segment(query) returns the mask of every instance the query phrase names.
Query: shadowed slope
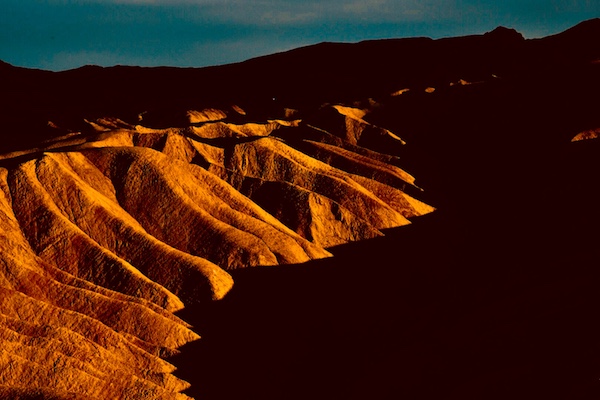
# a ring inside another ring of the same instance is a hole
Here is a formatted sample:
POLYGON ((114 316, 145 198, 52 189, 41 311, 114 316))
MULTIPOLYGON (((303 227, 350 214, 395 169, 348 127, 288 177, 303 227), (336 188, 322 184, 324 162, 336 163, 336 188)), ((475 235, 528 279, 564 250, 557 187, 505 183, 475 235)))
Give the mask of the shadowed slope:
MULTIPOLYGON (((236 285, 222 302, 183 311, 184 318, 200 327, 205 339, 184 347, 181 355, 173 359, 185 379, 200 381, 189 389, 189 395, 214 399, 443 399, 597 399, 600 395, 600 331, 595 317, 600 301, 598 289, 600 253, 598 246, 600 221, 598 179, 600 171, 599 140, 570 141, 575 136, 593 138, 600 124, 596 95, 600 90, 600 68, 587 60, 569 68, 550 64, 542 73, 535 68, 513 78, 496 78, 473 85, 445 85, 430 93, 415 90, 382 99, 362 120, 387 127, 408 141, 400 153, 402 165, 415 175, 426 190, 420 196, 439 210, 381 237, 329 249, 334 257, 284 269, 266 268, 232 271, 236 285), (200 371, 191 363, 200 357, 211 361, 200 371), (236 356, 237 364, 222 356, 224 351, 236 356), (558 79, 568 75, 568 83, 558 79)), ((294 132, 274 132, 297 149, 304 148, 292 140, 294 132)))

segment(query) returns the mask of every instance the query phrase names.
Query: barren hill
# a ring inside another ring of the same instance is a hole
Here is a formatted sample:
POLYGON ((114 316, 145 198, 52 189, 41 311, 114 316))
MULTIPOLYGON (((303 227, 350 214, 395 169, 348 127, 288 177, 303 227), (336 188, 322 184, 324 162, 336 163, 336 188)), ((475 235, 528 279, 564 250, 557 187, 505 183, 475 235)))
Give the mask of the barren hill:
POLYGON ((483 35, 437 40, 418 38, 343 44, 326 43, 222 67, 195 69, 88 66, 58 74, 0 64, 2 86, 0 179, 0 398, 87 399, 270 398, 490 398, 597 393, 591 378, 600 363, 586 312, 599 304, 592 284, 597 281, 596 235, 590 231, 600 220, 593 183, 598 171, 596 133, 600 126, 594 94, 600 90, 599 57, 599 20, 591 20, 553 37, 529 41, 513 30, 500 28, 483 35), (552 376, 553 385, 541 388, 542 375, 552 376), (551 322, 570 324, 576 334, 551 322), (555 341, 554 361, 547 352, 555 341))
POLYGON ((328 106, 317 112, 333 122, 328 131, 295 119, 249 122, 239 107, 227 109, 180 110, 189 122, 161 130, 109 117, 86 121, 86 129, 75 131, 52 124, 50 128, 61 132, 34 147, 0 155, 2 195, 2 299, 4 367, 0 382, 8 396, 40 392, 45 396, 81 396, 123 398, 179 398, 186 384, 170 375, 174 367, 158 358, 175 354, 177 348, 199 336, 171 313, 186 307, 223 298, 234 283, 227 271, 245 267, 300 263, 332 255, 324 248, 383 235, 382 230, 409 224, 409 219, 435 210, 412 196, 421 192, 411 175, 396 165, 399 159, 358 145, 366 138, 367 145, 386 139, 404 143, 390 132, 357 118, 364 110, 328 106))

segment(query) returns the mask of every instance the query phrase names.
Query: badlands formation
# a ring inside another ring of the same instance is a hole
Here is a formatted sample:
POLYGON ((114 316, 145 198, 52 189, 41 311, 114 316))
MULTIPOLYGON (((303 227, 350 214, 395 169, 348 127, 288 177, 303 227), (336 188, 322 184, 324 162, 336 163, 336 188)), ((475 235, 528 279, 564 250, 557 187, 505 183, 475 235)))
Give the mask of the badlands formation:
POLYGON ((411 175, 396 165, 399 158, 369 150, 368 143, 386 139, 402 143, 400 138, 363 120, 365 110, 330 105, 320 110, 334 129, 326 130, 295 119, 244 122, 244 111, 237 106, 228 110, 207 109, 183 111, 189 122, 186 126, 155 129, 109 117, 88 122, 88 129, 57 136, 35 148, 0 155, 2 224, 1 259, 2 372, 0 376, 0 393, 3 397, 40 395, 46 398, 156 398, 164 399, 187 398, 181 392, 188 385, 171 374, 175 368, 161 358, 175 354, 181 345, 199 338, 189 325, 172 314, 182 307, 222 299, 234 283, 228 271, 245 267, 300 263, 332 255, 324 248, 383 235, 382 230, 409 224, 410 218, 429 213, 434 209, 405 192, 420 193, 411 175))
POLYGON ((597 227, 600 222, 597 193, 600 71, 600 20, 590 20, 560 34, 530 41, 511 29, 500 28, 483 35, 436 40, 422 38, 341 44, 325 43, 222 67, 195 69, 88 66, 58 73, 20 68, 0 62, 1 105, 0 180, 0 399, 281 399, 582 398, 598 392, 598 330, 591 324, 598 306, 597 227))

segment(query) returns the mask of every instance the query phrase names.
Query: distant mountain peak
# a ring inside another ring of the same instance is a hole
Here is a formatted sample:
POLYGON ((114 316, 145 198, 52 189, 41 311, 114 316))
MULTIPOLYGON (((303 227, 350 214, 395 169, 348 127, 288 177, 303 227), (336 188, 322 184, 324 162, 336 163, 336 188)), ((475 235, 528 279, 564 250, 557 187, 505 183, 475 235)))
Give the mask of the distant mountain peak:
POLYGON ((498 26, 498 27, 491 31, 484 34, 484 36, 492 37, 494 38, 506 40, 516 40, 520 41, 524 40, 523 35, 514 29, 502 26, 498 26))

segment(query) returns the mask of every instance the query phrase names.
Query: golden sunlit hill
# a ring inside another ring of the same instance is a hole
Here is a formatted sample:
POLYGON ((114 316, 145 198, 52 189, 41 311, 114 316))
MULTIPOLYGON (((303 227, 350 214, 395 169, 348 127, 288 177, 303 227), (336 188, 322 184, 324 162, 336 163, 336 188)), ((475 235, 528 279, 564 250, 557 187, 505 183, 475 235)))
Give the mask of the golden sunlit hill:
MULTIPOLYGON (((387 162, 395 158, 356 146, 356 140, 348 140, 346 127, 331 133, 296 120, 272 120, 261 122, 228 122, 228 111, 241 117, 240 108, 223 111, 217 109, 181 110, 190 120, 185 126, 157 129, 109 117, 85 121, 89 127, 40 142, 39 147, 0 155, 2 226, 2 317, 4 366, 1 383, 8 393, 39 393, 66 397, 78 395, 96 398, 186 398, 179 392, 189 385, 171 375, 175 368, 160 358, 177 354, 177 348, 200 337, 172 313, 185 307, 223 298, 234 283, 227 271, 245 267, 296 264, 332 255, 324 248, 383 235, 382 230, 409 224, 409 218, 431 213, 434 209, 403 191, 408 185, 418 191, 410 174, 387 162), (314 131, 339 139, 331 144, 302 139, 306 131, 314 131), (286 135, 295 146, 286 143, 286 135)), ((361 130, 371 125, 360 119, 361 130)), ((345 108, 350 115, 363 111, 345 108)))
POLYGON ((600 90, 600 21, 596 18, 544 39, 526 39, 514 30, 500 27, 486 34, 436 40, 421 38, 319 44, 229 65, 206 68, 85 67, 63 72, 32 70, 0 63, 0 331, 0 399, 287 399, 591 399, 600 397, 600 330, 594 320, 600 303, 599 201, 600 148, 597 94, 600 90))

